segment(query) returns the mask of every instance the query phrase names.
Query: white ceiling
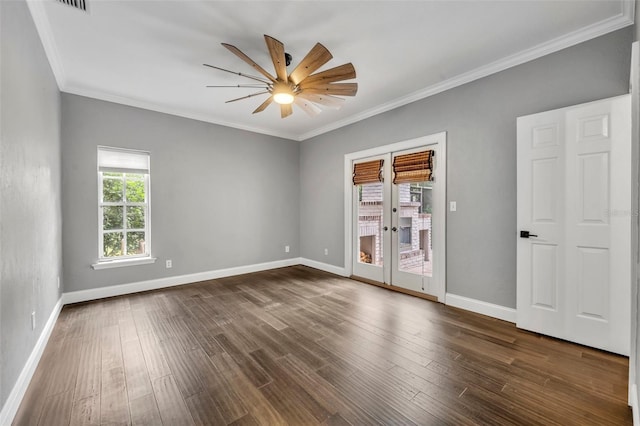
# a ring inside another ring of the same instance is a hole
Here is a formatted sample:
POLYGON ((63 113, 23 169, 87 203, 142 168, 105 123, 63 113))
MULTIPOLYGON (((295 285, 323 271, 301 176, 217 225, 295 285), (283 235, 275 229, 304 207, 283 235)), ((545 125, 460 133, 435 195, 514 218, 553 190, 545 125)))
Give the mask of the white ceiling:
POLYGON ((29 0, 29 5, 59 85, 63 91, 297 140, 308 138, 623 27, 633 23, 633 0, 580 0, 372 1, 230 1, 88 0, 88 14, 53 0, 29 0), (285 50, 293 56, 292 70, 316 42, 322 42, 335 57, 320 70, 351 62, 356 67, 359 90, 356 97, 348 97, 342 110, 326 110, 312 118, 296 107, 292 116, 282 120, 275 104, 258 114, 251 114, 267 95, 228 104, 224 101, 251 93, 257 89, 211 89, 205 85, 252 83, 240 77, 204 67, 203 62, 254 75, 254 70, 219 44, 223 42, 233 44, 269 71, 273 70, 262 35, 270 35, 285 43, 285 50))

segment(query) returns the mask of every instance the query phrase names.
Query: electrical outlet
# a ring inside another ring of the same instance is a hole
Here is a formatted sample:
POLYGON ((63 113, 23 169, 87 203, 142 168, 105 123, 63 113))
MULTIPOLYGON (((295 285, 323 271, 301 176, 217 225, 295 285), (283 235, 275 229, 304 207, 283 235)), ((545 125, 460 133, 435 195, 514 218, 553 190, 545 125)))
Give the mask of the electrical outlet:
POLYGON ((166 268, 168 269, 172 268, 172 261, 173 260, 169 259, 167 260, 166 261, 166 268))
POLYGON ((328 256, 329 253, 328 248, 325 248, 324 251, 324 255, 327 256, 328 256))
POLYGON ((288 253, 290 252, 290 246, 288 245, 286 246, 285 247, 285 252, 288 253))
POLYGON ((35 330, 36 326, 36 313, 34 310, 31 314, 31 322, 32 330, 35 330))

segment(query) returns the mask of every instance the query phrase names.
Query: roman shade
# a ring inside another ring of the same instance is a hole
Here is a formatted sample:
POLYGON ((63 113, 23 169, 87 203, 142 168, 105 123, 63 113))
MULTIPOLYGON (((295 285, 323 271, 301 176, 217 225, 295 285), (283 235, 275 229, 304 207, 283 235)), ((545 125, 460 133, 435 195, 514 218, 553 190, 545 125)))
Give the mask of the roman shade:
POLYGON ((98 170, 102 172, 138 173, 143 174, 149 174, 150 153, 143 151, 130 150, 107 147, 98 147, 98 170))
POLYGON ((359 185, 369 183, 383 182, 382 170, 383 162, 385 160, 380 159, 361 163, 354 164, 353 179, 354 185, 359 185))
POLYGON ((396 156, 393 161, 393 172, 394 176, 393 181, 394 184, 429 181, 432 180, 433 160, 436 151, 430 150, 419 152, 396 156))

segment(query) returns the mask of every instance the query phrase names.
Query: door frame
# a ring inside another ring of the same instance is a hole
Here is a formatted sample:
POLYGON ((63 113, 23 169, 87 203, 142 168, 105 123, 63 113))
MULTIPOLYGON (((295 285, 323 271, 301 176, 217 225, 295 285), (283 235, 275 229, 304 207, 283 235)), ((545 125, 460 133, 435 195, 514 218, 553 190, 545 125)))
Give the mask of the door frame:
POLYGON ((344 161, 344 245, 344 262, 346 275, 350 277, 353 273, 352 261, 353 251, 353 198, 352 161, 370 157, 432 145, 438 145, 437 154, 435 159, 437 171, 436 179, 443 189, 439 194, 440 216, 443 220, 433 226, 439 237, 433 241, 434 249, 442 253, 434 267, 440 272, 435 285, 436 289, 434 293, 440 303, 445 303, 446 285, 446 201, 447 187, 446 183, 447 171, 447 131, 402 141, 365 150, 344 154, 344 161))

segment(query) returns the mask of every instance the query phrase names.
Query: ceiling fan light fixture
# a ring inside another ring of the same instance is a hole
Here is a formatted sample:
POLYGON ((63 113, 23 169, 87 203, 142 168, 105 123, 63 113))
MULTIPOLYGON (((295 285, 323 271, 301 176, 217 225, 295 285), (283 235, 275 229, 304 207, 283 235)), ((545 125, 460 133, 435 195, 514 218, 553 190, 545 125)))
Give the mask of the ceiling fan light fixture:
POLYGON ((287 84, 279 83, 280 84, 275 84, 272 93, 274 101, 279 104, 284 105, 292 104, 294 101, 294 95, 292 90, 287 84))

